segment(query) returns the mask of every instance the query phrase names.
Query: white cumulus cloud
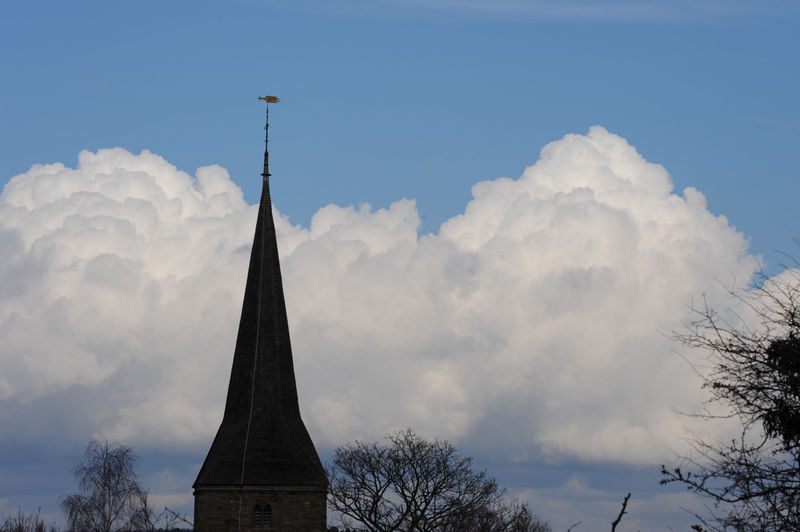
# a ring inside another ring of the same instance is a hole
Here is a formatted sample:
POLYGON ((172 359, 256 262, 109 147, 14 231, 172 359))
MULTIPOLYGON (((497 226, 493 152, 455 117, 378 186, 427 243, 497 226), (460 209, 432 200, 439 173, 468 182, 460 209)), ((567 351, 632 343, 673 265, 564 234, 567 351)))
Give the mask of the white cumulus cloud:
MULTIPOLYGON (((718 280, 749 280, 758 265, 741 233, 707 210, 703 195, 692 187, 676 195, 666 169, 645 160, 626 140, 596 126, 585 135, 568 135, 544 148, 538 161, 517 179, 501 178, 476 184, 463 213, 445 222, 436 234, 418 236, 419 219, 414 200, 400 200, 386 209, 329 205, 318 210, 308 227, 294 226, 275 211, 301 404, 307 425, 318 444, 335 445, 354 438, 373 438, 405 426, 518 459, 549 455, 639 463, 665 455, 667 446, 679 447, 685 422, 673 409, 693 409, 704 397, 690 370, 663 334, 679 327, 693 296, 722 292, 718 280)), ((42 418, 72 411, 82 425, 129 443, 180 444, 207 442, 217 428, 223 407, 256 212, 221 167, 202 167, 193 178, 147 150, 136 156, 117 148, 80 155, 77 168, 40 164, 9 181, 0 198, 0 268, 0 419, 21 437, 48 432, 42 418)))

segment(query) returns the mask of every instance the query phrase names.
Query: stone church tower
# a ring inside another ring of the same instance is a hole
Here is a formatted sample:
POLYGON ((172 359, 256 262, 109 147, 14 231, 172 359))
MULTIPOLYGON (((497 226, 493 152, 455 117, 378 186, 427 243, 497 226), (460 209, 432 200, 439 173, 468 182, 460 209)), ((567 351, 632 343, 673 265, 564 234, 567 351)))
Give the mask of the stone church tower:
MULTIPOLYGON (((265 147, 262 193, 223 420, 193 487, 195 500, 194 530, 200 532, 277 531, 324 531, 326 526, 326 504, 327 480, 325 472, 300 415, 269 187, 268 151, 265 147)), ((269 103, 278 101, 276 97, 266 97, 267 107, 267 140, 269 103)))

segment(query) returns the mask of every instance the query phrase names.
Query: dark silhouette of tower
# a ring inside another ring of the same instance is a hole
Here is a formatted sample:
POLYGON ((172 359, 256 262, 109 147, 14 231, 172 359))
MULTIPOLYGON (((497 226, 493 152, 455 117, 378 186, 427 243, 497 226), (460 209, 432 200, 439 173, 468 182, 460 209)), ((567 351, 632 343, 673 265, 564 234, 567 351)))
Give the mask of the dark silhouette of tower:
MULTIPOLYGON (((269 187, 268 145, 265 145, 263 186, 225 409, 223 419, 209 452, 193 486, 195 499, 194 530, 201 532, 281 530, 298 531, 325 531, 327 478, 313 444, 300 416, 269 187)), ((266 140, 268 144, 269 104, 278 100, 273 97, 266 97, 267 109, 266 140)))

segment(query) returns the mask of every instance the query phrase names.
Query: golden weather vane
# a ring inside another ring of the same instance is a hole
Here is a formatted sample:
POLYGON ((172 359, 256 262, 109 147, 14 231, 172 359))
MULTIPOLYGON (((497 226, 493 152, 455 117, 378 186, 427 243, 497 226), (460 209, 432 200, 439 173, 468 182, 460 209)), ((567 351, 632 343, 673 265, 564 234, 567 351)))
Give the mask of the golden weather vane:
POLYGON ((275 96, 265 96, 263 97, 258 97, 259 100, 263 100, 267 103, 277 103, 279 102, 279 98, 275 96))

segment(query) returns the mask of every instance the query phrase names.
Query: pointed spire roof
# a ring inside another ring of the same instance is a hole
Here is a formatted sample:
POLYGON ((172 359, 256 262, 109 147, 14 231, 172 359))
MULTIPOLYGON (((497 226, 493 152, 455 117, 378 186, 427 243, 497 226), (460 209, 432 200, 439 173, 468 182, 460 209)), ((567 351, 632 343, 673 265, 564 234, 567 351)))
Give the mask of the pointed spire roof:
MULTIPOLYGON (((264 157, 263 185, 238 334, 223 420, 193 488, 217 486, 327 486, 327 478, 313 444, 300 416, 286 311, 269 187, 268 145, 264 157)), ((268 142, 269 110, 267 106, 266 142, 268 142)), ((278 99, 266 100, 267 104, 278 99)))

